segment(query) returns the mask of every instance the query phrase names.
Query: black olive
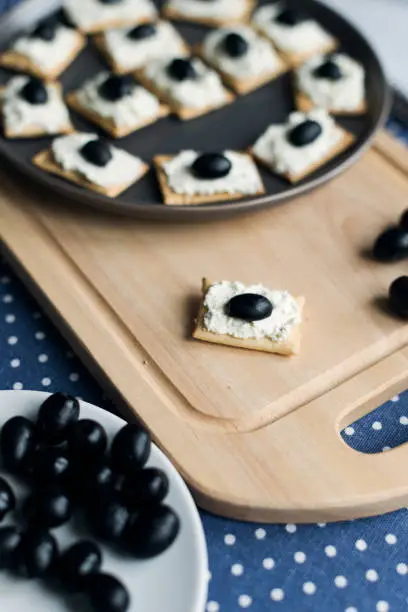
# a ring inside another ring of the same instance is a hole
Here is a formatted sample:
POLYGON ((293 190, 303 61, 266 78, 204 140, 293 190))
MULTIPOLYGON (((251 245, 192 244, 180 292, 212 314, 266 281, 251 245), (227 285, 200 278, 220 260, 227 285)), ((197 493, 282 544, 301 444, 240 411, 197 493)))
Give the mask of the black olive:
POLYGON ((238 58, 244 56, 248 52, 249 46, 248 41, 244 37, 237 33, 231 32, 224 37, 223 43, 223 47, 226 53, 231 57, 238 58))
POLYGON ((102 563, 102 554, 100 548, 94 543, 90 541, 85 540, 77 542, 67 549, 61 556, 58 565, 58 577, 63 586, 69 590, 75 591, 79 589, 83 578, 89 574, 97 572, 100 570, 102 563))
POLYGON ((69 429, 79 418, 80 409, 78 400, 73 396, 59 392, 51 395, 44 401, 39 410, 37 421, 37 429, 41 438, 46 444, 55 445, 59 444, 65 441, 67 437, 69 429))
POLYGON ((81 148, 80 152, 84 159, 90 163, 99 167, 104 167, 111 161, 112 157, 112 152, 110 147, 108 143, 101 139, 95 139, 97 140, 92 140, 87 143, 81 148))
POLYGON ((119 543, 128 525, 130 517, 130 513, 128 509, 119 499, 116 495, 108 495, 100 497, 95 504, 91 502, 87 510, 87 517, 89 527, 94 534, 102 539, 116 543, 119 543))
POLYGON ((220 153, 204 153, 206 154, 199 155, 191 166, 191 173, 199 179, 210 180, 222 178, 228 175, 232 168, 232 163, 226 156, 220 153))
POLYGON ((56 32, 58 25, 58 23, 55 17, 52 16, 40 22, 32 32, 31 35, 32 38, 38 38, 45 41, 50 42, 55 39, 56 32))
POLYGON ((21 543, 22 539, 21 531, 15 526, 9 525, 0 528, 0 570, 10 569, 14 569, 17 551, 21 543))
POLYGON ((113 102, 121 99, 124 97, 132 94, 135 85, 135 81, 131 75, 110 75, 99 87, 99 94, 105 99, 113 102))
POLYGON ((44 485, 67 482, 70 474, 70 460, 65 451, 59 448, 49 447, 40 447, 35 453, 33 457, 31 469, 31 475, 38 485, 44 485))
POLYGON ((404 318, 408 318, 408 276, 402 276, 393 281, 390 287, 389 292, 389 297, 390 305, 393 311, 400 316, 404 318))
POLYGON ((143 40, 155 36, 157 32, 157 28, 155 24, 151 23, 146 23, 137 26, 132 29, 128 32, 127 37, 133 40, 143 40))
POLYGON ((308 145, 312 143, 321 135, 322 131, 322 127, 318 122, 308 119, 299 124, 292 128, 290 130, 287 134, 287 139, 293 146, 298 147, 302 147, 308 145))
POLYGON ((170 547, 176 539, 180 529, 180 520, 176 513, 169 507, 165 505, 159 505, 155 506, 148 506, 135 516, 128 529, 126 542, 130 552, 137 558, 150 558, 159 555, 170 547))
POLYGON ((69 521, 72 515, 73 509, 71 499, 64 490, 58 487, 49 487, 51 488, 37 490, 27 497, 23 505, 22 513, 27 523, 43 528, 54 528, 62 525, 69 521))
POLYGON ((78 461, 87 461, 103 457, 107 447, 107 435, 105 429, 96 421, 89 419, 83 419, 78 421, 71 427, 68 438, 68 446, 71 456, 78 461))
POLYGON ((130 604, 130 596, 128 590, 118 579, 111 575, 103 573, 93 573, 85 576, 82 583, 83 591, 92 612, 126 612, 130 604))
POLYGON ((124 480, 121 489, 121 495, 124 502, 130 509, 137 509, 145 505, 157 504, 163 501, 167 494, 169 489, 169 481, 167 476, 162 470, 155 468, 147 468, 140 471, 131 478, 124 480))
POLYGON ((319 66, 313 71, 313 75, 317 78, 321 79, 325 79, 333 81, 337 81, 342 79, 343 75, 341 70, 337 63, 331 59, 327 59, 326 61, 319 66))
POLYGON ((22 88, 19 93, 20 96, 28 102, 33 105, 39 105, 47 103, 48 99, 48 92, 46 87, 44 83, 39 79, 35 77, 30 77, 26 84, 22 88))
POLYGON ((15 509, 16 505, 16 499, 13 491, 10 485, 5 479, 0 477, 0 521, 2 521, 7 514, 15 509))
POLYGON ((19 475, 26 474, 37 445, 37 437, 33 423, 26 418, 21 416, 16 416, 6 422, 3 426, 0 436, 0 447, 4 468, 11 473, 19 475))
POLYGON ((383 262, 388 262, 400 260, 408 256, 408 232, 406 229, 399 227, 391 227, 383 232, 377 239, 374 244, 373 253, 374 258, 383 262))
POLYGON ((121 474, 131 476, 144 466, 150 454, 151 446, 151 441, 150 436, 146 430, 136 424, 128 424, 119 431, 114 438, 111 448, 111 458, 112 466, 121 474))
POLYGON ((251 322, 265 319, 269 317, 274 309, 269 299, 262 295, 249 293, 244 293, 233 297, 225 306, 225 311, 228 316, 251 322))
POLYGON ((295 26, 301 23, 307 19, 306 15, 299 11, 292 9, 288 8, 283 10, 276 16, 274 20, 279 23, 288 26, 295 26))
POLYGON ((408 232, 408 209, 401 215, 400 222, 400 226, 407 230, 408 232))
POLYGON ((64 10, 65 9, 61 9, 55 13, 55 18, 59 24, 67 28, 74 29, 75 29, 75 25, 67 14, 64 10))
POLYGON ((55 538, 47 531, 33 527, 23 532, 21 542, 16 552, 16 560, 19 573, 28 578, 36 578, 45 577, 51 570, 58 557, 58 547, 55 538))
POLYGON ((195 67, 190 59, 182 58, 176 58, 169 63, 167 67, 167 72, 170 77, 174 80, 182 82, 189 79, 193 80, 197 78, 197 73, 195 67))
POLYGON ((111 494, 118 486, 119 477, 117 474, 104 459, 97 461, 92 461, 84 465, 79 462, 74 462, 74 472, 72 478, 72 492, 82 501, 87 503, 106 495, 111 494))

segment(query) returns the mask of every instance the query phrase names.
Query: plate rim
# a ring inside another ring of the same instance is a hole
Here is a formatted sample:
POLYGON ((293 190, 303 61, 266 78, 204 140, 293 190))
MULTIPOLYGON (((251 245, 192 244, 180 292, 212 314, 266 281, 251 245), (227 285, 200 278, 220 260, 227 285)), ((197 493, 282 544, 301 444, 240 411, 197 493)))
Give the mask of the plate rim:
MULTIPOLYGON (((174 465, 161 449, 152 440, 152 445, 155 452, 165 464, 165 468, 172 472, 172 478, 175 478, 182 490, 184 501, 188 506, 198 549, 199 570, 198 581, 199 587, 194 595, 194 607, 190 612, 204 612, 208 596, 208 552, 203 525, 198 510, 198 508, 186 483, 174 465)), ((22 390, 0 389, 0 405, 2 402, 2 398, 11 395, 19 395, 36 396, 43 401, 52 394, 52 392, 26 389, 22 390)), ((79 398, 80 405, 85 405, 89 408, 103 413, 108 417, 126 424, 128 422, 120 416, 114 414, 96 405, 79 398)))

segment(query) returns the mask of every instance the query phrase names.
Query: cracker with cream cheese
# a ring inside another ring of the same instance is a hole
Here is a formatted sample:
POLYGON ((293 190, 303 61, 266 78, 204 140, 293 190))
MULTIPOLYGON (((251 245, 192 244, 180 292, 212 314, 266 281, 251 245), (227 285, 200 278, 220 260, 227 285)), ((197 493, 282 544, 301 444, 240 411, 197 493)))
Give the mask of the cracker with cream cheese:
POLYGON ((252 337, 238 337, 231 335, 207 330, 206 317, 207 308, 205 304, 206 295, 211 288, 217 285, 204 278, 202 285, 203 298, 195 324, 193 335, 195 339, 211 343, 229 346, 229 347, 246 349, 278 354, 284 356, 289 356, 298 354, 300 350, 301 332, 301 320, 303 315, 304 305, 305 301, 303 297, 294 298, 290 297, 296 303, 299 317, 293 325, 288 326, 287 333, 281 339, 274 339, 268 336, 252 337))
POLYGON ((147 23, 157 18, 157 9, 151 0, 122 0, 119 2, 107 2, 103 3, 98 0, 65 0, 64 5, 65 10, 70 19, 76 24, 79 30, 87 34, 92 34, 111 29, 147 23))
POLYGON ((164 16, 169 19, 179 21, 195 22, 206 26, 215 27, 237 23, 248 22, 256 4, 256 0, 218 0, 218 7, 214 7, 215 3, 207 0, 168 0, 163 9, 164 16))
POLYGON ((211 181, 207 180, 204 186, 204 191, 200 193, 199 188, 195 190, 193 185, 192 189, 183 192, 183 182, 189 176, 191 164, 200 154, 190 151, 185 151, 175 155, 160 155, 153 158, 164 203, 171 206, 198 205, 237 200, 256 195, 263 195, 265 191, 259 172, 251 156, 247 153, 235 152, 225 152, 233 155, 232 159, 238 160, 240 164, 245 164, 244 168, 247 172, 247 178, 240 168, 236 169, 239 176, 240 188, 235 188, 233 182, 228 190, 222 186, 211 189, 211 181), (181 176, 178 180, 177 190, 172 183, 173 171, 166 165, 189 153, 186 163, 181 162, 181 176))

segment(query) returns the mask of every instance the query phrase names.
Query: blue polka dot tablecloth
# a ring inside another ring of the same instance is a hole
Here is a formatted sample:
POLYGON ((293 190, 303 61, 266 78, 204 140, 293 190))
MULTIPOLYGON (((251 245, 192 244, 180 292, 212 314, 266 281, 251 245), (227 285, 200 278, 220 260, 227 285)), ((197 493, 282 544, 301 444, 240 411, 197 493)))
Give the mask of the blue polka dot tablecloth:
MULTIPOLYGON (((408 612, 408 508, 385 516, 337 524, 287 525, 260 525, 236 522, 201 513, 207 539, 210 563, 208 612, 262 612, 273 610, 284 612, 408 612)), ((110 409, 109 401, 63 339, 4 261, 0 260, 0 389, 28 389, 63 390, 110 409)), ((404 393, 342 432, 350 445, 364 452, 384 452, 408 440, 408 393, 404 393)), ((408 131, 392 122, 389 128, 408 142, 408 131)), ((0 13, 14 1, 0 1, 0 13)), ((408 466, 401 465, 408 478, 408 466)))

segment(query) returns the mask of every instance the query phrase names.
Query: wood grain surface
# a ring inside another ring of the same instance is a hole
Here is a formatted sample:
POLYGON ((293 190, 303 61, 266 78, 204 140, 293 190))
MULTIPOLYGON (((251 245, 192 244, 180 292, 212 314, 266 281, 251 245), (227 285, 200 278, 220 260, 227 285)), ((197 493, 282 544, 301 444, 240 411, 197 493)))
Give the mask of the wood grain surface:
POLYGON ((406 272, 406 264, 380 265, 366 255, 376 235, 408 206, 408 152, 387 135, 381 134, 375 145, 358 164, 324 188, 280 207, 231 220, 202 224, 158 224, 104 216, 83 210, 36 186, 17 181, 15 173, 0 171, 0 234, 8 250, 87 352, 119 391, 134 414, 141 418, 186 478, 202 506, 217 513, 248 520, 281 521, 337 520, 374 514, 408 504, 408 480, 400 467, 407 454, 406 445, 382 455, 362 455, 349 448, 340 437, 340 429, 408 385, 408 325, 387 313, 385 297, 391 280, 406 272), (203 277, 264 283, 306 297, 301 354, 288 358, 196 342, 191 337, 203 277))

